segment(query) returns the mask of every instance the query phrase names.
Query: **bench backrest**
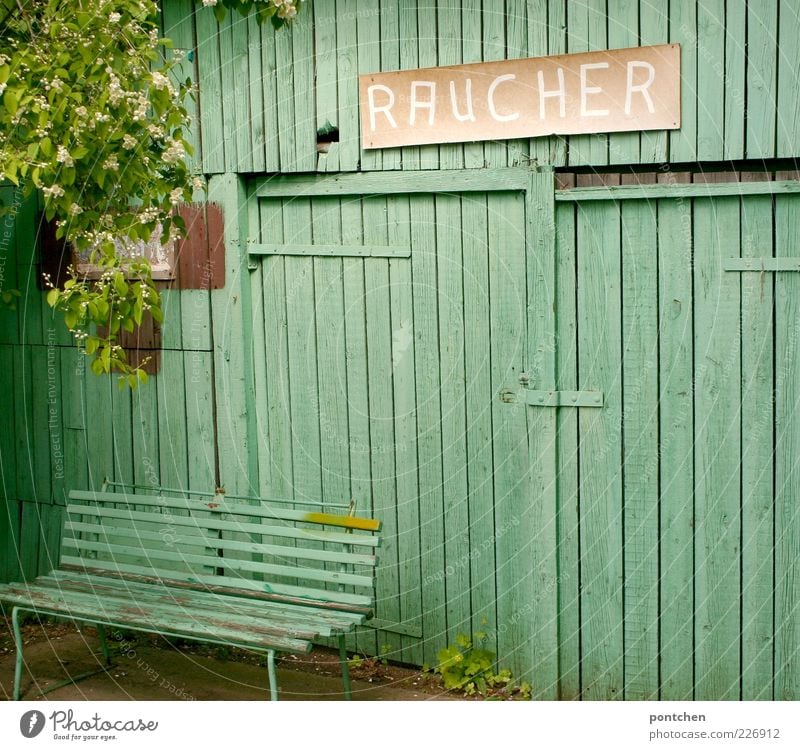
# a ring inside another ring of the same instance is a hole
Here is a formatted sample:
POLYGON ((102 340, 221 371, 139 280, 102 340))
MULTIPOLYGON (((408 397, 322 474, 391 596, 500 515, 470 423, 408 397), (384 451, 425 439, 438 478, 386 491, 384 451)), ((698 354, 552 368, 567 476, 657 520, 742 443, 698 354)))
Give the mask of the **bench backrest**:
POLYGON ((114 492, 72 491, 67 504, 60 567, 137 580, 159 580, 173 585, 371 614, 374 603, 374 579, 380 522, 373 519, 300 510, 259 502, 224 500, 224 496, 200 499, 114 492))

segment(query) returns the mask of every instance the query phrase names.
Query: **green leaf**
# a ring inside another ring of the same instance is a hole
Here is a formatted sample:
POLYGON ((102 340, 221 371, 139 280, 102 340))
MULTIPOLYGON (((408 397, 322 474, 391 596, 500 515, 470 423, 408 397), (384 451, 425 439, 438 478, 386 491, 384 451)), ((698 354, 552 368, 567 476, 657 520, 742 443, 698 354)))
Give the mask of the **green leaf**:
POLYGON ((50 307, 55 307, 56 304, 59 298, 60 293, 58 289, 51 289, 47 294, 47 302, 50 307))
POLYGON ((17 113, 19 106, 19 98, 16 90, 6 89, 6 90, 3 96, 3 102, 6 109, 12 117, 17 113))

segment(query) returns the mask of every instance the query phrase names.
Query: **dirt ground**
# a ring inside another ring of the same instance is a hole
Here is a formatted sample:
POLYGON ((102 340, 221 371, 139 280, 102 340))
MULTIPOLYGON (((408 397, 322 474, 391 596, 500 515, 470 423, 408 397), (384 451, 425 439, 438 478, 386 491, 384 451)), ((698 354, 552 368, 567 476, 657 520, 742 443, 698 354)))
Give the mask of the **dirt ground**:
MULTIPOLYGON (((269 698, 267 670, 261 663, 263 656, 239 650, 195 644, 184 641, 168 642, 156 636, 108 631, 114 664, 105 670, 96 631, 90 627, 78 628, 71 623, 27 623, 23 628, 26 666, 22 683, 22 700, 263 700, 269 698), (69 679, 92 673, 74 682, 69 679)), ((455 700, 459 697, 443 690, 436 679, 417 670, 382 663, 378 660, 367 660, 352 670, 354 700, 395 701, 455 700)), ((278 660, 278 675, 282 700, 342 700, 342 688, 337 655, 331 650, 316 647, 310 654, 302 656, 284 655, 278 660)), ((0 698, 9 700, 12 694, 15 652, 9 619, 0 619, 0 698)))

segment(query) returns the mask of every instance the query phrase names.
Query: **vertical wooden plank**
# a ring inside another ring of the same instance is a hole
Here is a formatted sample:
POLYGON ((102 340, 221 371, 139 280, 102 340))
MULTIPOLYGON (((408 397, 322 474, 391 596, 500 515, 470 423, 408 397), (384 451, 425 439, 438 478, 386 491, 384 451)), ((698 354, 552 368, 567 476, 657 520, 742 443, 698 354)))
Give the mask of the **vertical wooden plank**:
POLYGON ((660 465, 648 467, 649 472, 660 472, 660 537, 659 546, 661 579, 659 612, 661 700, 692 700, 694 687, 693 666, 694 623, 693 550, 694 522, 693 393, 692 209, 689 201, 662 200, 658 204, 659 389, 659 437, 660 465))
MULTIPOLYGON (((547 56, 548 52, 548 38, 551 31, 548 21, 548 0, 526 0, 525 19, 527 25, 526 36, 526 56, 531 57, 547 56)), ((532 161, 538 165, 551 164, 550 149, 550 138, 534 138, 529 141, 528 150, 532 161)), ((564 30, 560 29, 562 36, 564 30)))
POLYGON ((246 69, 247 94, 250 104, 250 136, 251 140, 248 146, 248 156, 253 172, 261 172, 266 171, 266 144, 265 119, 267 106, 264 101, 264 86, 262 81, 265 76, 262 66, 262 34, 254 12, 247 15, 246 25, 247 50, 246 61, 242 64, 246 69))
MULTIPOLYGON (((557 506, 558 548, 557 613, 559 648, 559 671, 558 698, 562 700, 577 700, 580 696, 580 603, 579 584, 580 538, 578 488, 578 409, 557 409, 557 506)), ((576 205, 557 204, 556 213, 557 222, 556 245, 557 279, 556 325, 557 386, 565 390, 577 390, 577 337, 578 321, 576 307, 576 205)))
MULTIPOLYGON (((224 145, 224 160, 225 172, 236 172, 239 160, 238 147, 240 143, 240 133, 243 128, 249 133, 249 121, 240 119, 245 105, 241 100, 241 76, 238 68, 239 42, 237 29, 241 28, 242 20, 237 12, 227 12, 223 21, 219 22, 219 41, 222 91, 222 123, 223 129, 220 135, 224 145)), ((243 160, 247 156, 242 154, 243 160)))
POLYGON ((625 698, 635 700, 657 699, 659 692, 658 657, 659 570, 658 559, 659 500, 657 467, 658 457, 658 342, 657 221, 656 204, 645 201, 628 201, 621 204, 622 276, 623 401, 624 420, 623 441, 624 605, 624 650, 625 698))
POLYGON ((522 193, 495 193, 488 196, 488 233, 490 304, 490 341, 492 366, 494 474, 497 575, 498 654, 502 655, 503 664, 522 680, 535 681, 532 659, 533 571, 531 567, 531 537, 524 538, 531 527, 531 475, 527 428, 527 406, 520 403, 505 403, 500 396, 506 389, 517 392, 525 363, 527 340, 525 201, 522 193))
POLYGON ((768 159, 776 154, 775 136, 776 132, 776 110, 778 102, 777 81, 778 59, 784 52, 778 45, 777 13, 779 4, 771 0, 751 0, 747 4, 746 111, 746 158, 751 159, 757 158, 768 159))
POLYGON ((50 450, 50 469, 52 485, 52 498, 54 503, 65 504, 67 490, 65 467, 65 440, 63 390, 63 385, 61 377, 61 369, 62 347, 48 345, 46 363, 47 385, 47 431, 50 450))
MULTIPOLYGON (((526 0, 506 0, 506 58, 511 59, 525 58, 527 52, 527 29, 526 0)), ((530 164, 529 141, 522 139, 511 141, 506 141, 507 158, 506 162, 508 166, 517 166, 530 164)))
POLYGON ((725 107, 723 157, 727 160, 743 159, 745 155, 745 113, 747 109, 746 96, 746 73, 745 69, 748 49, 746 38, 746 32, 748 17, 748 0, 725 0, 725 54, 724 58, 725 70, 725 107))
POLYGON ((161 485, 159 456, 160 452, 160 436, 158 430, 158 417, 159 407, 157 390, 151 381, 150 387, 140 387, 133 392, 131 398, 132 430, 132 445, 133 479, 136 484, 151 485, 161 485))
POLYGON ((147 384, 156 387, 158 391, 159 413, 158 417, 160 478, 164 487, 188 488, 188 468, 187 447, 190 436, 187 430, 184 359, 184 353, 180 351, 162 351, 161 369, 154 383, 147 384))
POLYGON ((796 157, 797 144, 800 139, 800 98, 796 95, 800 81, 800 48, 794 43, 800 34, 800 12, 791 0, 781 0, 778 12, 779 21, 778 38, 778 65, 777 80, 778 84, 777 105, 777 132, 776 157, 796 157))
MULTIPOLYGON (((640 9, 638 0, 618 0, 608 4, 608 49, 619 49, 639 46, 640 9)), ((614 164, 640 163, 639 133, 635 132, 628 133, 614 133, 608 136, 609 154, 608 162, 614 164)), ((647 12, 644 6, 641 10, 642 16, 647 12)))
MULTIPOLYGON (((336 2, 314 3, 312 9, 314 16, 314 40, 316 115, 316 132, 339 126, 337 79, 338 75, 337 62, 337 37, 336 2)), ((337 171, 339 164, 339 149, 338 142, 330 145, 328 153, 319 153, 317 159, 317 171, 337 171)))
MULTIPOLYGON (((775 589, 774 614, 774 700, 797 700, 800 695, 800 630, 798 624, 798 604, 800 598, 800 473, 797 466, 800 405, 800 379, 798 329, 797 322, 800 317, 800 278, 794 273, 777 273, 775 283, 775 351, 776 373, 775 435, 776 443, 775 474, 775 530, 774 585, 775 589)), ((797 227, 800 220, 800 205, 793 196, 777 196, 775 209, 776 257, 794 256, 797 246, 797 227)))
MULTIPOLYGON (((505 22, 504 18, 505 10, 505 0, 483 0, 482 12, 483 50, 482 57, 484 61, 501 60, 506 58, 505 22)), ((497 142, 489 141, 483 143, 484 163, 486 167, 505 167, 507 163, 507 154, 506 143, 502 141, 497 142)))
POLYGON ((462 195, 462 246, 464 268, 463 279, 465 352, 467 476, 470 556, 469 571, 471 590, 472 633, 484 631, 488 635, 486 647, 497 653, 497 617, 495 575, 495 525, 493 495, 492 394, 490 353, 484 332, 489 329, 489 277, 487 196, 481 193, 462 195))
MULTIPOLYGON (((468 63, 481 62, 483 58, 482 15, 481 0, 461 0, 462 15, 461 22, 462 48, 462 63, 468 63)), ((484 166, 484 144, 480 142, 463 144, 464 160, 464 166, 468 168, 480 168, 484 166)))
POLYGON ((601 203, 597 205, 579 205, 577 230, 578 252, 578 365, 580 390, 598 390, 604 393, 603 409, 579 410, 580 452, 581 625, 582 631, 582 695, 584 699, 620 700, 623 696, 623 655, 622 526, 621 434, 619 428, 621 418, 620 263, 619 209, 618 205, 601 203))
MULTIPOLYGON (((414 315, 413 304, 412 261, 405 259, 389 259, 390 300, 392 327, 392 368, 394 392, 394 413, 398 546, 400 600, 400 622, 414 632, 422 633, 422 608, 420 552, 420 524, 417 443, 417 420, 415 380, 414 315)), ((387 196, 389 233, 393 240, 403 244, 411 245, 410 204, 409 196, 387 196)), ((401 637, 402 654, 397 657, 406 663, 423 664, 423 650, 419 637, 401 637)))
POLYGON ((86 432, 89 463, 89 479, 91 488, 99 490, 105 479, 113 477, 114 471, 113 438, 114 429, 111 394, 112 387, 117 389, 116 377, 109 375, 96 376, 92 373, 88 373, 86 383, 87 410, 86 415, 86 432))
MULTIPOLYGON (((462 54, 461 5, 460 0, 442 0, 436 5, 438 66, 458 65, 463 61, 462 54)), ((462 144, 444 144, 439 147, 440 169, 458 169, 464 167, 464 148, 462 144)))
MULTIPOLYGON (((357 19, 358 61, 358 73, 361 74, 379 71, 381 67, 380 56, 380 26, 379 22, 380 12, 379 0, 359 0, 359 11, 356 15, 357 19)), ((373 149, 369 150, 361 150, 360 159, 361 169, 366 171, 373 170, 380 170, 382 166, 382 153, 380 149, 373 149)))
MULTIPOLYGON (((435 12, 433 3, 417 3, 418 8, 417 15, 416 41, 418 48, 418 64, 419 68, 428 67, 433 67, 437 65, 437 51, 438 39, 436 26, 433 22, 435 12)), ((439 147, 435 145, 426 145, 418 147, 420 162, 419 169, 435 169, 439 167, 439 147)))
POLYGON ((215 435, 213 418, 212 365, 212 355, 208 352, 183 352, 184 365, 186 404, 186 429, 189 436, 187 453, 188 485, 190 489, 208 492, 214 490, 216 473, 214 450, 215 435))
MULTIPOLYGON (((129 484, 134 483, 133 449, 133 430, 132 395, 130 389, 114 387, 111 391, 111 401, 113 432, 113 481, 129 484)), ((152 379, 143 387, 156 388, 156 382, 152 379)), ((66 488, 68 492, 72 488, 66 488)))
POLYGON ((252 367, 252 323, 251 292, 243 234, 247 229, 246 198, 243 182, 237 175, 227 174, 212 178, 209 184, 209 200, 220 203, 225 215, 225 274, 226 284, 225 289, 211 291, 213 335, 215 350, 215 401, 216 405, 221 479, 228 492, 245 495, 256 493, 258 486, 258 467, 256 441, 255 401, 252 367))
POLYGON ((39 515, 40 538, 38 559, 37 563, 38 575, 43 575, 49 573, 58 566, 60 550, 60 543, 64 514, 64 507, 52 504, 36 504, 39 515))
MULTIPOLYGON (((194 3, 190 0, 178 0, 162 6, 162 15, 164 30, 164 36, 172 40, 175 51, 180 51, 183 57, 176 65, 174 78, 177 83, 183 82, 189 77, 195 85, 197 82, 195 61, 193 57, 196 44, 194 29, 194 3)), ((200 147, 201 143, 198 119, 199 113, 198 102, 196 98, 187 97, 184 103, 191 116, 192 120, 185 137, 195 151, 190 160, 194 171, 198 172, 202 171, 200 147)))
MULTIPOLYGON (((640 31, 639 44, 643 46, 667 44, 669 40, 669 18, 671 9, 665 4, 641 3, 639 11, 639 17, 640 31)), ((643 131, 640 137, 640 163, 662 163, 667 161, 668 139, 668 131, 643 131)), ((612 151, 609 162, 613 164, 616 160, 612 151)))
MULTIPOLYGON (((313 313, 315 305, 313 259, 301 257, 285 257, 287 294, 286 299, 287 316, 288 359, 294 465, 293 487, 295 498, 317 500, 321 497, 319 402, 317 383, 316 327, 313 313)), ((285 240, 288 244, 311 243, 311 205, 309 199, 297 198, 284 204, 283 212, 285 240)))
POLYGON ((19 541, 19 559, 23 581, 31 581, 38 573, 39 549, 41 539, 41 533, 37 503, 32 501, 21 501, 21 523, 19 541))
MULTIPOLYGON (((15 289, 19 290, 20 286, 18 280, 18 266, 17 229, 14 215, 9 214, 3 217, 0 227, 0 291, 15 289)), ((15 303, 13 307, 4 304, 0 305, 0 344, 15 344, 19 342, 19 334, 20 320, 19 303, 15 303)), ((0 189, 0 204, 13 212, 19 212, 22 200, 22 190, 9 185, 2 185, 0 189)))
MULTIPOLYGON (((549 33, 548 44, 548 55, 564 54, 568 51, 567 38, 567 5, 557 0, 547 0, 548 10, 548 29, 549 33)), ((567 146, 568 142, 565 137, 554 136, 548 139, 550 153, 549 164, 553 166, 564 166, 567 162, 567 146)))
POLYGON ((63 349, 61 360, 61 377, 64 406, 64 445, 65 483, 68 488, 88 489, 88 459, 86 446, 85 413, 86 400, 85 396, 86 358, 78 349, 63 349))
MULTIPOLYGON (((568 11, 567 36, 568 52, 572 53, 608 49, 606 25, 606 0, 579 0, 569 4, 568 11)), ((571 136, 569 140, 569 165, 603 165, 608 163, 608 137, 603 134, 571 136)))
POLYGON ((18 499, 28 501, 36 499, 36 489, 34 477, 34 463, 33 440, 34 429, 32 411, 30 346, 13 347, 13 378, 12 383, 15 405, 15 419, 14 426, 17 476, 16 481, 18 499))
MULTIPOLYGON (((742 434, 742 700, 772 700, 773 570, 774 540, 774 463, 773 428, 774 424, 773 381, 773 277, 756 273, 742 273, 741 277, 742 319, 742 364, 741 368, 742 434)), ((742 234, 741 255, 749 258, 770 256, 773 251, 773 202, 769 196, 749 196, 741 198, 742 234)))
MULTIPOLYGON (((372 491, 372 514, 383 521, 382 544, 377 573, 377 617, 398 623, 401 618, 399 591, 399 556, 396 489, 395 444, 393 421, 392 345, 394 332, 391 312, 388 259, 370 258, 364 260, 365 275, 366 338, 368 357, 368 410, 370 422, 370 444, 372 491)), ((387 205, 385 196, 368 196, 363 199, 364 235, 365 244, 388 244, 387 205)), ((378 633, 378 649, 397 654, 401 648, 398 635, 386 631, 378 633)))
MULTIPOLYGON (((380 35, 381 39, 380 58, 380 71, 386 71, 400 70, 400 24, 398 0, 380 0, 380 35)), ((402 152, 399 148, 381 149, 382 165, 383 170, 393 170, 400 169, 402 152)))
POLYGON ((726 87, 724 80, 725 50, 725 0, 698 0, 697 9, 697 34, 698 76, 695 96, 697 103, 697 159, 710 161, 723 159, 723 144, 725 111, 724 100, 726 87))
POLYGON ((202 141, 202 159, 203 171, 207 174, 223 172, 225 168, 224 130, 223 121, 221 68, 219 45, 219 27, 210 8, 198 8, 196 14, 198 45, 199 93, 200 125, 202 141))
MULTIPOLYGON (((293 75, 291 79, 277 79, 288 81, 294 100, 294 135, 295 157, 293 171, 311 171, 315 169, 317 160, 316 145, 316 122, 314 89, 315 83, 314 71, 313 14, 312 9, 305 9, 306 12, 300 12, 292 24, 290 33, 292 37, 293 75)), ((286 28, 275 32, 279 35, 288 33, 286 28)), ((282 131, 280 137, 284 136, 282 131)))
POLYGON ((440 397, 436 263, 436 215, 433 196, 415 196, 411 202, 412 269, 414 296, 414 344, 416 368, 421 541, 423 628, 423 656, 428 665, 436 663, 436 654, 446 641, 446 607, 444 576, 445 566, 444 561, 442 471, 441 401, 440 397))
POLYGON ((346 23, 337 23, 337 58, 339 125, 340 140, 338 146, 340 171, 355 171, 358 167, 360 159, 360 132, 358 106, 358 46, 357 25, 352 19, 357 19, 358 9, 356 0, 336 0, 336 9, 337 17, 342 15, 351 20, 346 23))
POLYGON ((698 43, 697 22, 698 8, 695 2, 679 2, 670 6, 669 23, 669 36, 670 42, 681 44, 681 129, 669 131, 669 160, 674 163, 693 161, 697 160, 697 130, 698 90, 697 86, 698 66, 698 43))
MULTIPOLYGON (((417 0, 398 0, 398 11, 400 35, 400 69, 414 69, 419 67, 419 58, 417 24, 417 0)), ((420 148, 415 146, 401 148, 401 160, 403 169, 420 169, 420 148)))
MULTIPOLYGON (((18 523, 17 514, 17 458, 13 430, 1 430, 0 435, 0 546, 0 575, 3 581, 20 580, 13 577, 17 572, 14 545, 14 530, 18 523)), ((0 348, 0 412, 10 424, 14 425, 14 356, 12 347, 3 344, 0 348)))
MULTIPOLYGON (((559 678, 558 617, 557 503, 557 409, 527 409, 528 435, 531 478, 530 509, 519 528, 515 529, 523 548, 528 539, 532 541, 529 563, 531 570, 530 592, 536 605, 530 615, 532 639, 531 657, 535 679, 534 696, 539 700, 557 698, 559 678)), ((537 389, 556 389, 556 327, 555 314, 559 309, 556 294, 556 233, 553 171, 546 170, 531 174, 526 204, 526 264, 528 308, 526 365, 529 377, 528 386, 537 389)))
POLYGON ((740 387, 740 280, 737 275, 720 271, 722 256, 739 255, 739 198, 697 199, 694 206, 695 256, 694 264, 695 324, 695 457, 696 505, 695 532, 696 654, 695 673, 696 677, 695 698, 702 700, 740 699, 740 569, 740 422, 739 409, 740 387))
MULTIPOLYGON (((263 488, 265 494, 277 497, 291 497, 293 472, 292 453, 291 406, 289 392, 288 351, 286 307, 286 290, 283 256, 261 259, 263 320, 265 348, 262 354, 263 360, 256 363, 257 378, 266 380, 267 405, 265 433, 269 436, 269 443, 259 442, 260 456, 267 449, 269 461, 268 482, 263 488)), ((283 242, 283 221, 281 205, 278 200, 261 200, 259 206, 261 240, 266 241, 269 236, 273 242, 283 242)))
POLYGON ((470 552, 467 475, 466 470, 467 453, 466 438, 464 338, 465 333, 463 285, 464 265, 461 240, 462 230, 461 202, 458 196, 436 195, 435 200, 439 326, 441 398, 442 457, 444 512, 445 592, 447 632, 450 644, 461 633, 468 633, 470 625, 470 569, 466 563, 470 552))
POLYGON ((262 95, 264 113, 265 169, 269 172, 277 172, 280 168, 280 156, 279 143, 281 134, 279 128, 276 44, 276 35, 270 23, 261 25, 259 38, 261 57, 262 95))
MULTIPOLYGON (((32 467, 37 502, 42 503, 52 503, 52 485, 51 452, 49 402, 50 382, 48 375, 48 358, 49 346, 33 346, 31 350, 30 395, 31 401, 31 419, 32 433, 30 437, 32 445, 32 467)), ((58 414, 57 409, 54 418, 54 427, 57 423, 58 414)), ((55 382, 53 382, 53 393, 55 397, 55 382)))
MULTIPOLYGON (((315 316, 317 356, 320 364, 318 376, 322 499, 328 502, 341 503, 350 500, 349 455, 347 444, 347 403, 346 396, 347 366, 344 321, 344 300, 342 262, 341 258, 319 258, 314 260, 315 316)), ((341 240, 341 227, 340 198, 316 198, 312 205, 312 227, 315 243, 338 244, 341 240)), ((357 512, 367 512, 366 506, 362 503, 357 512)))
POLYGON ((298 170, 297 161, 294 85, 293 62, 293 35, 285 33, 275 33, 271 26, 262 31, 266 34, 274 34, 275 42, 275 74, 277 113, 277 137, 281 172, 293 172, 298 170))
MULTIPOLYGON (((357 258, 343 258, 344 309, 347 367, 347 392, 351 481, 351 492, 358 508, 370 507, 372 496, 370 450, 370 423, 368 409, 368 386, 364 260, 357 258)), ((361 200, 343 199, 341 207, 342 244, 363 244, 364 234, 361 200)), ((377 637, 373 630, 364 628, 358 635, 355 643, 347 642, 351 648, 355 646, 368 653, 377 653, 377 637)))

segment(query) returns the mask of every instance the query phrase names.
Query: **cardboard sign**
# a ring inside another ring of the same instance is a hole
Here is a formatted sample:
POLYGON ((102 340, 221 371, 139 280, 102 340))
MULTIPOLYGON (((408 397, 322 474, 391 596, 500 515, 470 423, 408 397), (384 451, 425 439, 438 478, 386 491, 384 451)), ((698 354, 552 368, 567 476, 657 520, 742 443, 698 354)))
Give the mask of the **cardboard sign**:
POLYGON ((362 146, 369 149, 406 145, 523 138, 556 134, 574 134, 680 128, 680 48, 678 44, 665 45, 372 74, 359 76, 362 146))

